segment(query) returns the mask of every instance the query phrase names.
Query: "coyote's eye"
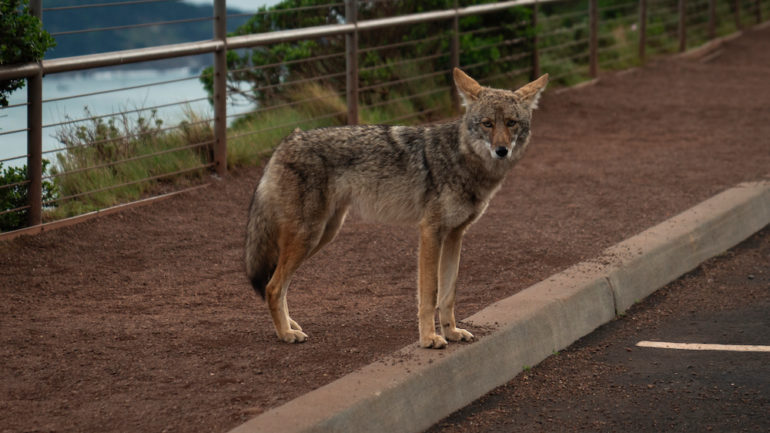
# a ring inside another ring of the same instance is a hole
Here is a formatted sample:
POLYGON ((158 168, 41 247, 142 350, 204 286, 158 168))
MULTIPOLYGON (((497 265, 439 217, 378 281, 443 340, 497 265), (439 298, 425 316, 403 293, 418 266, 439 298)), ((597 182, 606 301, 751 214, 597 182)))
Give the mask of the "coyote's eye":
POLYGON ((515 120, 511 119, 510 119, 506 122, 506 126, 508 127, 512 127, 515 126, 516 122, 515 120))
POLYGON ((491 128, 493 127, 493 123, 489 120, 482 120, 482 125, 487 128, 491 128))

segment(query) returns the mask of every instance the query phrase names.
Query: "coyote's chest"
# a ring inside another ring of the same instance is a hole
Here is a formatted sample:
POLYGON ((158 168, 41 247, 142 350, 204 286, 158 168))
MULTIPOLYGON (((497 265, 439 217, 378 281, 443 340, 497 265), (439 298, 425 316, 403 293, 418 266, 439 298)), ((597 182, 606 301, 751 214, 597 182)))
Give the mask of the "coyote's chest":
POLYGON ((445 227, 458 227, 464 225, 471 224, 481 217, 486 210, 492 198, 500 188, 500 182, 489 188, 478 188, 471 192, 464 190, 459 191, 455 190, 445 192, 439 198, 440 211, 442 223, 445 227))

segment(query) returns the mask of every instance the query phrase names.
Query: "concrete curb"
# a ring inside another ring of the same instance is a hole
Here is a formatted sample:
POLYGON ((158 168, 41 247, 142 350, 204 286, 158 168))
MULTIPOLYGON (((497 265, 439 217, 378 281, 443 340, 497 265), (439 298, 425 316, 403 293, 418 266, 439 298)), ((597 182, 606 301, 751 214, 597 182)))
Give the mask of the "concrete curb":
POLYGON ((610 248, 597 260, 580 263, 493 305, 464 320, 474 325, 495 329, 472 344, 453 344, 445 351, 424 350, 412 345, 379 362, 374 363, 258 416, 234 429, 231 433, 272 432, 415 432, 426 429, 446 416, 513 378, 525 367, 534 365, 592 331, 652 292, 698 266, 701 262, 734 246, 770 223, 770 181, 743 184, 719 194, 660 224, 610 248))

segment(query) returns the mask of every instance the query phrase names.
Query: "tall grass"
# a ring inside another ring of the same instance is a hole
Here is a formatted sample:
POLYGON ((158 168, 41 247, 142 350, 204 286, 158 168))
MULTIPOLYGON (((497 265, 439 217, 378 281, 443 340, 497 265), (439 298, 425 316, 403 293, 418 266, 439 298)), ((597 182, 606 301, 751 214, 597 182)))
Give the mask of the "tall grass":
POLYGON ((168 183, 189 183, 204 175, 203 165, 209 160, 210 145, 213 135, 210 125, 200 119, 192 110, 186 109, 186 119, 176 128, 165 128, 156 111, 141 112, 132 117, 126 114, 106 119, 94 116, 86 108, 86 113, 90 118, 86 124, 68 125, 56 131, 56 138, 64 146, 62 151, 56 154, 56 164, 51 171, 59 188, 59 199, 55 202, 45 203, 48 207, 47 218, 55 219, 74 215, 111 206, 115 204, 135 200, 149 193, 161 190, 168 183), (198 143, 203 143, 199 146, 190 146, 198 143))

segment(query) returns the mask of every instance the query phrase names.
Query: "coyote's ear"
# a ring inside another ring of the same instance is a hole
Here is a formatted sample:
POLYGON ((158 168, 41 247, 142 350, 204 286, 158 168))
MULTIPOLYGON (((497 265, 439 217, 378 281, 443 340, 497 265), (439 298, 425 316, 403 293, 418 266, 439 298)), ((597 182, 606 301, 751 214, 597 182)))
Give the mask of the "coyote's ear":
POLYGON ((483 87, 476 81, 458 68, 454 68, 453 73, 455 84, 458 91, 463 100, 463 105, 467 106, 472 102, 478 99, 479 94, 483 87))
POLYGON ((515 91, 515 94, 521 98, 522 102, 529 107, 530 110, 537 108, 538 102, 541 94, 548 84, 549 76, 547 73, 515 91))

